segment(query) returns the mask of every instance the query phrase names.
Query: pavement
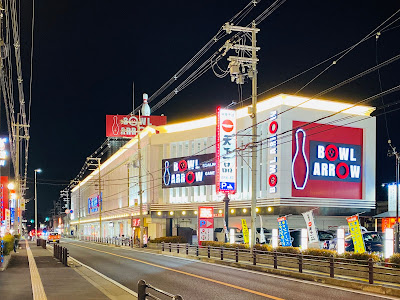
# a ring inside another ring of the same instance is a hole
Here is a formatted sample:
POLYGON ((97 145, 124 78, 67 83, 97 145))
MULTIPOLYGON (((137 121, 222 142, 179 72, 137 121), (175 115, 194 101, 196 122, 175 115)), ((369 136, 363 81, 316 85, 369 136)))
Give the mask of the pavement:
POLYGON ((36 243, 21 241, 20 244, 23 248, 18 250, 18 253, 14 254, 7 269, 0 273, 0 300, 27 300, 31 299, 50 300, 62 300, 72 299, 76 300, 97 299, 101 300, 106 299, 114 299, 129 300, 137 298, 109 280, 77 262, 70 259, 68 268, 53 257, 51 246, 46 249, 36 246, 36 243))
POLYGON ((287 299, 318 299, 331 300, 350 299, 354 300, 361 299, 365 300, 376 299, 399 299, 393 297, 381 295, 313 282, 254 271, 241 269, 188 259, 159 254, 154 251, 150 252, 122 247, 118 247, 66 239, 60 243, 68 248, 71 256, 131 290, 137 293, 137 282, 142 279, 158 288, 174 295, 179 294, 185 299, 272 299, 276 300, 287 299))

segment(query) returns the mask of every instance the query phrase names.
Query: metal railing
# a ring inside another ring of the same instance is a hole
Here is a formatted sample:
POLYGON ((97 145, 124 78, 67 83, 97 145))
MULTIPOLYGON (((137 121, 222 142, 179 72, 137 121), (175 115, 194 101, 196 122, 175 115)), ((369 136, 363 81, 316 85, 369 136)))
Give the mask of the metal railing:
POLYGON ((68 261, 69 253, 67 248, 56 244, 54 244, 53 249, 53 256, 62 262, 64 266, 68 266, 68 261))
POLYGON ((37 246, 41 246, 42 248, 46 249, 46 240, 42 239, 37 239, 37 246))
POLYGON ((134 241, 132 237, 121 238, 119 237, 103 237, 103 238, 91 236, 81 236, 80 239, 82 241, 92 242, 99 243, 108 244, 118 246, 125 246, 134 247, 134 241))
POLYGON ((369 284, 373 284, 376 280, 387 282, 400 283, 400 265, 392 263, 370 260, 362 260, 333 257, 306 255, 299 253, 286 253, 274 251, 265 251, 253 249, 252 253, 249 249, 230 248, 222 247, 201 246, 185 244, 161 243, 161 250, 167 252, 174 252, 188 255, 219 259, 220 260, 228 260, 232 262, 249 264, 261 267, 279 269, 290 271, 305 272, 309 274, 322 274, 334 278, 337 276, 348 276, 360 279, 367 279, 369 284))
POLYGON ((183 297, 179 295, 174 295, 172 294, 157 288, 147 283, 143 280, 139 280, 138 283, 138 295, 137 299, 139 300, 154 299, 159 300, 160 298, 156 295, 161 295, 166 296, 172 299, 173 300, 183 300, 183 297), (155 292, 156 294, 153 293, 155 292))

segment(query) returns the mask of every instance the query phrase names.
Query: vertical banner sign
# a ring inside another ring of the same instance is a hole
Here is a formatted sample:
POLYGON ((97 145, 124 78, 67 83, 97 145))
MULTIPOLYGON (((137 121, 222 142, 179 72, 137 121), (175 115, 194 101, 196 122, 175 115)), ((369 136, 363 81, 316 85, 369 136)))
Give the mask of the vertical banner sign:
POLYGON ((249 232, 246 221, 245 219, 241 219, 242 225, 242 230, 244 241, 245 244, 249 244, 249 232))
POLYGON ((229 241, 229 235, 225 220, 224 218, 224 228, 223 226, 225 235, 226 236, 226 240, 229 241))
POLYGON ((236 193, 236 140, 237 142, 236 134, 237 130, 236 119, 236 110, 221 109, 219 106, 217 109, 216 143, 216 160, 217 164, 216 185, 216 193, 222 192, 232 194, 236 193))
POLYGON ((316 228, 315 225, 314 219, 313 212, 312 210, 302 213, 302 214, 305 220, 306 226, 307 224, 308 238, 310 243, 318 243, 319 241, 318 233, 316 228))
POLYGON ((260 219, 260 237, 259 241, 261 244, 266 243, 265 235, 262 221, 262 217, 263 216, 259 215, 260 219))
POLYGON ((356 215, 348 218, 347 219, 354 246, 354 252, 357 253, 364 253, 365 251, 365 247, 363 238, 359 222, 358 216, 356 215))
POLYGON ((198 210, 198 243, 200 246, 203 241, 213 241, 214 239, 214 214, 213 207, 199 207, 198 210))
POLYGON ((292 246, 292 243, 290 235, 287 221, 286 217, 281 217, 277 219, 278 223, 279 231, 279 235, 281 243, 281 246, 285 247, 289 247, 292 246))

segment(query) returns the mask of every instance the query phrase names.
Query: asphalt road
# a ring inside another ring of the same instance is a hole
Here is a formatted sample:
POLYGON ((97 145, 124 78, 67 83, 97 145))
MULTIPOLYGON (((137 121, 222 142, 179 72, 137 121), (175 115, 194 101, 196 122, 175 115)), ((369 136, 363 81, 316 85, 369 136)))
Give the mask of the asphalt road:
POLYGON ((348 290, 305 281, 217 265, 191 260, 150 253, 134 250, 70 240, 62 240, 61 244, 69 250, 70 256, 89 266, 132 290, 137 292, 137 282, 142 279, 156 287, 174 294, 180 294, 185 299, 267 299, 297 299, 352 300, 361 299, 365 300, 374 299, 395 299, 361 292, 348 290))

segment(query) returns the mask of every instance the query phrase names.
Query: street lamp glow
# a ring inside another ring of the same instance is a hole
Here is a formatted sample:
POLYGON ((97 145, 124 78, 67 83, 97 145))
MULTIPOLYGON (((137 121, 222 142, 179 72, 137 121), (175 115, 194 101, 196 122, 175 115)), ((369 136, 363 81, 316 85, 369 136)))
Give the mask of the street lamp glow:
POLYGON ((8 187, 9 190, 13 190, 15 187, 14 183, 10 182, 7 187, 8 187))
POLYGON ((43 170, 39 168, 34 170, 34 171, 38 173, 41 173, 42 171, 43 170))

